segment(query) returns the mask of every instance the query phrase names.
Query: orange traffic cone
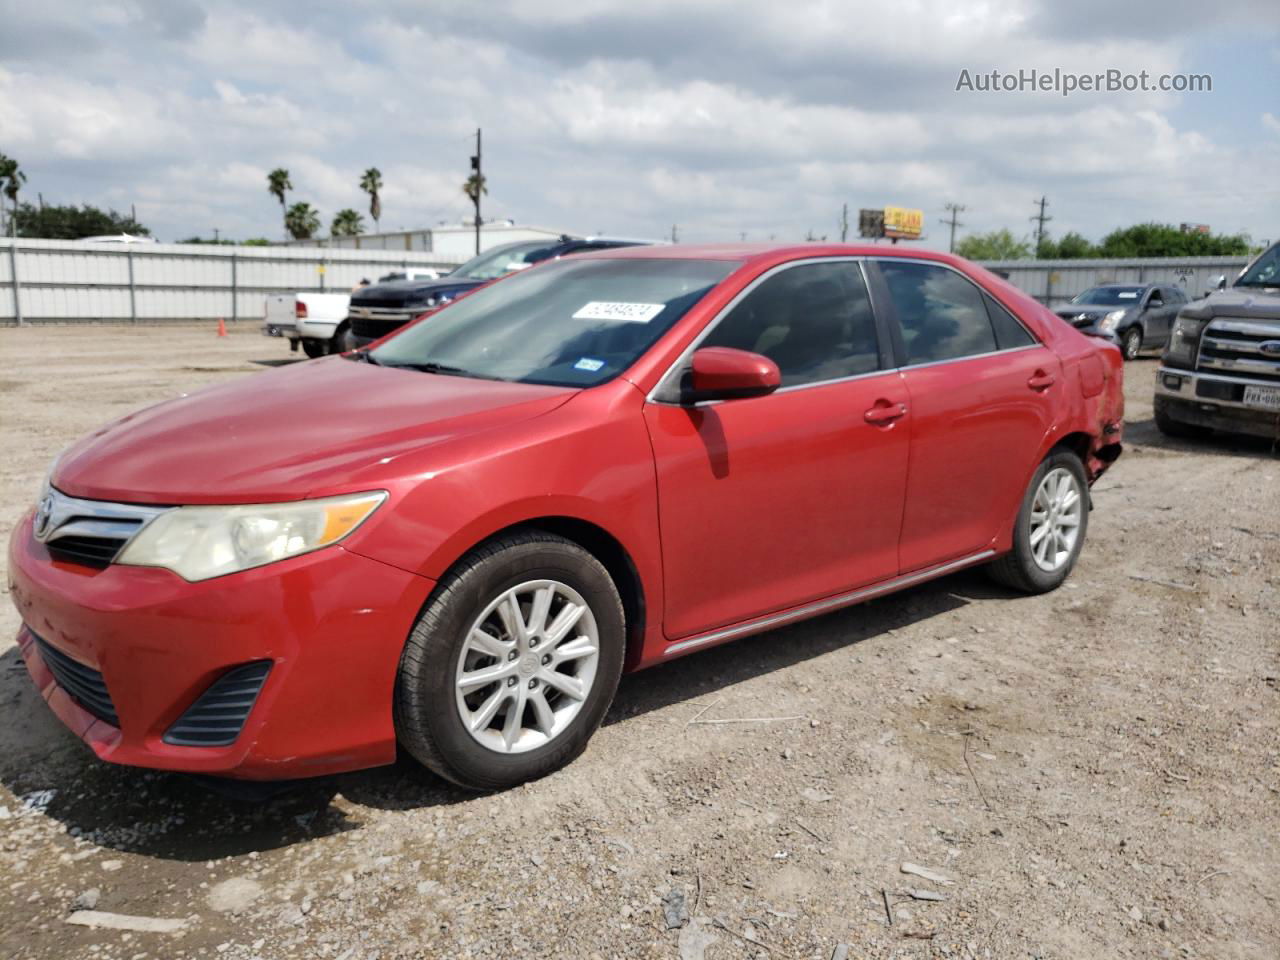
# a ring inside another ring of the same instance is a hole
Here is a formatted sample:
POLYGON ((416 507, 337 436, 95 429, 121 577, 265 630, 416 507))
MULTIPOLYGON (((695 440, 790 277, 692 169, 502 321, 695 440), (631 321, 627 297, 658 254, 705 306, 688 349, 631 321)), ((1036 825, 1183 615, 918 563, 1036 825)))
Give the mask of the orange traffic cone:
POLYGON ((219 317, 218 322, 218 326, 217 337, 226 337, 227 335, 225 321, 223 317, 219 317))

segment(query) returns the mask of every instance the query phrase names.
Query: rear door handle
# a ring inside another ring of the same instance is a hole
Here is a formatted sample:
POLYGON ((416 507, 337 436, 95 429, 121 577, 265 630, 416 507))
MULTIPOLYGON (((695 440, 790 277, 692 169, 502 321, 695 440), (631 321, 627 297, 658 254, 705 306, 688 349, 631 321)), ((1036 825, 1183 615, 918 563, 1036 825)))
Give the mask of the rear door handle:
POLYGON ((1027 384, 1030 389, 1038 391, 1046 390, 1055 383, 1055 378, 1051 375, 1042 370, 1038 370, 1028 379, 1027 384))
POLYGON ((906 405, 902 403, 890 403, 886 400, 882 399, 876 401, 875 405, 864 413, 864 418, 866 422, 878 425, 884 425, 889 424, 905 415, 907 411, 906 405))

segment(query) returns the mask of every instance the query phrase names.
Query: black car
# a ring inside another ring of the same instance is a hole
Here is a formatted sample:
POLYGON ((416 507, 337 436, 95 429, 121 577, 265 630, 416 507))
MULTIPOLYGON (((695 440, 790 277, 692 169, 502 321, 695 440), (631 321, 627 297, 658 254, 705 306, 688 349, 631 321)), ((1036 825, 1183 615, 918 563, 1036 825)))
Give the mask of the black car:
POLYGON ((1162 346, 1168 343, 1173 322, 1180 308, 1189 300, 1178 286, 1170 284, 1108 284, 1090 288, 1074 298, 1066 305, 1054 308, 1056 314, 1086 334, 1102 337, 1119 346, 1127 360, 1135 359, 1141 349, 1162 346))
POLYGON ((445 276, 434 280, 396 280, 365 287, 352 294, 348 317, 351 347, 362 347, 388 334, 424 313, 437 309, 463 294, 489 281, 540 262, 573 253, 644 244, 643 241, 562 235, 558 239, 515 242, 496 247, 479 255, 445 276))

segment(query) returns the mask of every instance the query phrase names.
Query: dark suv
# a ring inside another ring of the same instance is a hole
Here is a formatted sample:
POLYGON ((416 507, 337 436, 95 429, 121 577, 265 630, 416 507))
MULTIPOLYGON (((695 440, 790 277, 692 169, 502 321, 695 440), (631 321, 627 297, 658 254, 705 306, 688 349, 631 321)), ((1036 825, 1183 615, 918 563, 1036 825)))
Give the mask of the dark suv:
POLYGON ((1253 435, 1280 442, 1280 241, 1263 252, 1244 269, 1232 285, 1181 309, 1157 376, 1153 414, 1158 428, 1169 436, 1200 436, 1215 430, 1253 435))
POLYGON ((1094 287, 1078 295, 1067 304, 1054 309, 1055 313, 1084 333, 1104 338, 1120 347, 1126 360, 1135 359, 1142 348, 1162 346, 1168 342, 1173 321, 1179 309, 1189 300, 1178 286, 1170 284, 1108 284, 1094 287))
POLYGON ((366 287, 353 293, 350 303, 348 321, 351 334, 351 347, 362 347, 392 332, 411 320, 440 308, 458 297, 492 280, 542 261, 578 252, 642 245, 643 241, 562 235, 558 239, 515 242, 496 247, 479 255, 445 276, 434 280, 395 280, 366 287))

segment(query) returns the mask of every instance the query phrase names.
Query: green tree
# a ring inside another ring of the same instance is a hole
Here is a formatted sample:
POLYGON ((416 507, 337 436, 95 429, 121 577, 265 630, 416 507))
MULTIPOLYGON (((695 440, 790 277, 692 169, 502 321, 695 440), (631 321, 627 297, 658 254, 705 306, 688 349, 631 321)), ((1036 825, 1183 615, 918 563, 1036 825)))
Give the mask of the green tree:
POLYGON ((16 212, 14 219, 18 230, 23 236, 48 239, 80 239, 85 237, 126 233, 145 236, 150 234, 150 230, 130 217, 111 210, 105 211, 87 204, 82 206, 53 204, 37 207, 29 203, 22 203, 16 212))
POLYGON ((286 197, 286 192, 293 189, 288 170, 284 168, 276 168, 267 175, 269 193, 275 197, 281 205, 282 213, 286 220, 286 236, 288 231, 286 197))
POLYGON ((1145 223, 1115 230, 1104 238, 1100 246, 1100 256, 1111 258, 1213 256, 1246 255, 1249 251, 1249 238, 1243 235, 1215 235, 1210 233, 1186 232, 1172 225, 1145 223))
POLYGON ((13 204, 13 213, 10 219, 10 235, 17 237, 18 221, 18 197, 20 188, 27 179, 25 173, 21 171, 17 161, 0 153, 0 192, 13 204))
POLYGON ((378 232, 381 213, 381 207, 380 192, 383 186, 382 176, 377 167, 370 167, 364 173, 360 182, 360 189, 368 194, 370 198, 369 213, 375 224, 375 233, 378 232))
POLYGON ((241 244, 243 246, 266 247, 271 245, 271 241, 263 237, 256 237, 244 240, 241 244))
POLYGON ((1031 255, 1031 244, 1029 240, 1015 238, 1007 228, 983 234, 971 234, 957 241, 955 254, 973 260, 1011 260, 1028 259, 1031 255))
POLYGON ((336 214, 332 222, 330 231, 332 236, 356 236, 363 233, 364 226, 362 217, 356 210, 348 208, 340 211, 336 214))
POLYGON ((294 240, 311 239, 320 227, 320 219, 318 213, 308 202, 298 202, 289 207, 285 215, 285 227, 289 234, 294 240))

